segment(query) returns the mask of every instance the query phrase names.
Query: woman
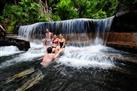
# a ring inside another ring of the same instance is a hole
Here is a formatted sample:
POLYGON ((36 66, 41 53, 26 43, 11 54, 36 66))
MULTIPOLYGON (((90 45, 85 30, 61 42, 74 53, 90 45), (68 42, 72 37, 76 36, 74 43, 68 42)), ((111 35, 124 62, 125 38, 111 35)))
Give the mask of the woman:
POLYGON ((46 45, 46 48, 52 45, 52 39, 53 33, 49 32, 48 28, 47 30, 46 28, 45 39, 43 40, 45 47, 46 45))
POLYGON ((57 35, 54 34, 53 38, 52 39, 52 43, 53 53, 56 53, 59 49, 60 51, 59 38, 57 36, 57 35))
POLYGON ((59 44, 59 37, 58 39, 57 35, 54 34, 52 40, 52 44, 57 45, 59 44))
POLYGON ((60 48, 65 48, 65 43, 66 41, 62 34, 60 34, 59 36, 60 40, 59 38, 60 48))

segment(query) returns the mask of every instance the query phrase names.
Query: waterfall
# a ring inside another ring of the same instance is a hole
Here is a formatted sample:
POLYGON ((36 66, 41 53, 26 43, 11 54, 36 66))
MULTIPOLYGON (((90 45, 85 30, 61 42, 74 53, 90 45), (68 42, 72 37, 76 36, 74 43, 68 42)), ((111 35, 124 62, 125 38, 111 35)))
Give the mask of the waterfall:
POLYGON ((66 39, 71 41, 72 44, 76 42, 83 42, 81 41, 85 42, 86 41, 95 39, 94 43, 97 44, 102 44, 101 42, 103 39, 105 42, 107 38, 108 37, 104 34, 110 30, 111 25, 113 18, 114 17, 109 17, 111 18, 101 19, 84 19, 86 18, 74 19, 61 21, 49 22, 42 22, 29 25, 21 26, 20 27, 18 33, 18 35, 23 37, 29 40, 34 39, 41 39, 43 38, 46 31, 46 29, 50 29, 48 30, 54 33, 59 34, 61 33, 65 35, 66 39), (100 41, 98 40, 102 40, 101 41, 100 41))
POLYGON ((42 23, 37 23, 29 25, 20 26, 19 29, 18 35, 26 39, 40 38, 42 38, 42 36, 43 32, 42 32, 44 29, 42 25, 43 24, 45 23, 40 22, 42 23), (39 27, 40 26, 42 27, 39 27), (35 36, 34 37, 34 35, 35 35, 35 36))
POLYGON ((95 44, 104 44, 105 46, 107 39, 111 26, 114 16, 110 17, 105 19, 95 20, 96 27, 95 28, 96 33, 95 44))
MULTIPOLYGON (((67 42, 69 41, 71 46, 66 46, 63 56, 60 57, 57 62, 59 62, 59 64, 67 65, 68 66, 80 67, 99 67, 104 68, 113 67, 114 65, 112 61, 113 61, 113 57, 112 60, 107 53, 104 52, 110 50, 106 47, 102 45, 86 45, 86 43, 91 43, 90 41, 94 42, 96 44, 103 44, 102 40, 106 41, 105 40, 106 36, 105 33, 109 32, 110 26, 111 28, 111 23, 113 19, 113 17, 109 17, 111 18, 101 19, 75 19, 62 21, 50 22, 42 22, 29 25, 20 26, 18 34, 23 37, 29 40, 38 39, 42 39, 44 36, 45 31, 46 33, 46 28, 47 28, 52 32, 57 34, 62 33, 63 33, 66 38, 67 42), (83 46, 82 47, 78 47, 73 45, 83 46)), ((31 47, 26 53, 20 54, 16 57, 12 59, 9 59, 2 63, 1 62, 0 68, 7 66, 9 66, 17 63, 29 61, 33 61, 33 59, 38 58, 44 55, 45 53, 45 49, 42 43, 38 41, 35 40, 36 44, 30 41, 31 47)))

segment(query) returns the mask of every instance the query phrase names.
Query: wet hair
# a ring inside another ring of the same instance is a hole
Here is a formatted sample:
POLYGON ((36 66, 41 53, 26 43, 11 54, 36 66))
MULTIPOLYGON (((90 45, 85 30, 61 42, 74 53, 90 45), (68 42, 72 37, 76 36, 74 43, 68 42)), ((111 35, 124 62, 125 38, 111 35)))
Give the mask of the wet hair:
POLYGON ((52 53, 52 47, 48 47, 47 49, 47 53, 52 53))

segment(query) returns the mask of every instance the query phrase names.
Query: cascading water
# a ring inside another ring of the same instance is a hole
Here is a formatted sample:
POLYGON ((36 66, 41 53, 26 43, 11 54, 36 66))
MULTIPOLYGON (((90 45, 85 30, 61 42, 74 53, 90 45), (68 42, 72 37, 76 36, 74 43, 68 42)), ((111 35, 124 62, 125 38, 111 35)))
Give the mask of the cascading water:
POLYGON ((114 67, 113 60, 114 59, 110 59, 109 56, 110 55, 103 54, 105 53, 101 50, 106 50, 106 51, 108 50, 107 47, 100 45, 93 46, 93 45, 91 46, 82 47, 78 47, 70 46, 65 49, 65 51, 64 56, 61 56, 57 62, 62 64, 66 64, 65 65, 79 68, 84 67, 88 68, 89 67, 97 67, 105 69, 106 68, 110 68, 114 67))
POLYGON ((18 48, 14 46, 6 46, 4 47, 0 47, 0 56, 7 56, 12 54, 19 53, 20 52, 18 48), (9 52, 9 50, 10 50, 10 51, 9 52))
MULTIPOLYGON (((79 47, 71 46, 67 46, 65 49, 64 55, 60 57, 57 61, 59 64, 65 64, 66 66, 70 66, 78 68, 85 67, 99 67, 104 69, 105 68, 109 68, 114 67, 114 65, 112 61, 113 61, 113 59, 109 59, 109 55, 104 54, 102 50, 108 51, 107 47, 100 45, 91 45, 93 46, 79 47)), ((33 61, 38 58, 42 57, 45 53, 45 49, 43 45, 41 44, 31 43, 31 48, 26 52, 21 53, 21 51, 17 51, 15 50, 12 54, 13 56, 13 53, 20 53, 22 54, 18 54, 12 58, 8 59, 4 61, 0 64, 0 68, 4 68, 8 66, 14 65, 21 62, 33 61)), ((7 50, 4 51, 3 49, 3 53, 7 54, 8 57, 9 55, 7 50)), ((14 47, 10 47, 10 48, 14 49, 14 47)))
MULTIPOLYGON (((57 34, 61 33, 69 36, 68 40, 72 40, 76 39, 75 43, 77 41, 81 41, 83 38, 82 36, 80 39, 80 34, 81 34, 85 35, 83 36, 88 38, 84 39, 87 41, 94 37, 95 38, 95 42, 96 44, 99 43, 98 40, 102 39, 102 42, 104 39, 104 41, 106 40, 104 32, 108 32, 110 29, 113 18, 114 17, 109 17, 111 18, 101 19, 76 19, 61 21, 53 22, 43 23, 45 22, 41 23, 36 23, 31 25, 21 26, 20 27, 18 33, 18 35, 28 39, 28 40, 38 38, 43 38, 46 31, 46 28, 50 30, 52 32, 57 34), (97 33, 93 36, 92 34, 91 38, 88 37, 91 37, 87 34, 92 33, 94 33, 92 32, 97 33), (103 34, 103 35, 100 34, 104 33, 103 34)), ((66 38, 68 37, 66 36, 65 36, 66 38)))
MULTIPOLYGON (((19 32, 18 35, 24 37, 29 39, 27 40, 30 40, 37 39, 41 37, 42 38, 45 32, 46 28, 48 28, 51 32, 59 34, 60 33, 61 33, 65 34, 66 40, 71 42, 67 43, 72 46, 73 45, 77 43, 79 46, 83 46, 82 48, 80 47, 79 50, 82 49, 84 50, 80 52, 82 53, 77 53, 76 51, 75 55, 77 55, 78 56, 74 56, 73 60, 78 60, 79 65, 83 66, 91 65, 93 66, 96 61, 96 64, 104 64, 99 61, 103 58, 104 60, 103 61, 107 64, 105 60, 108 60, 108 58, 103 55, 103 53, 100 51, 94 53, 93 50, 89 51, 84 47, 88 42, 88 49, 99 48, 99 46, 96 44, 102 44, 102 39, 103 41, 104 35, 103 37, 98 34, 103 32, 103 33, 107 31, 108 32, 111 26, 111 23, 113 19, 113 17, 109 17, 111 18, 101 19, 76 19, 61 21, 45 23, 38 23, 30 25, 22 26, 19 28, 19 32), (92 33, 90 32, 96 32, 96 34, 94 44, 95 44, 98 46, 93 45, 90 40, 93 38, 89 38, 88 33, 92 33), (97 55, 98 53, 103 56, 101 57, 97 55), (85 53, 84 49, 87 50, 86 53, 85 53), (82 64, 82 63, 86 63, 83 65, 82 64), (82 44, 84 41, 84 45, 82 44), (84 60, 86 61, 81 61, 84 60), (68 37, 70 38, 67 38, 68 37), (86 44, 85 42, 86 41, 86 44)), ((70 61, 73 59, 68 59, 71 58, 72 58, 74 54, 72 53, 71 54, 72 48, 72 47, 66 47, 65 55, 62 56, 60 60, 69 60, 73 66, 73 62, 75 61, 70 61), (70 53, 68 52, 69 50, 70 52, 70 53)), ((109 60, 110 64, 110 65, 114 65, 110 62, 113 61, 109 59, 109 60)), ((73 47, 76 48, 74 45, 73 47)), ((104 48, 106 47, 101 47, 104 48)), ((63 61, 58 61, 61 62, 63 61)), ((105 69, 105 66, 104 67, 105 69)))
POLYGON ((42 29, 36 27, 42 24, 44 23, 35 23, 35 24, 24 26, 20 26, 19 30, 18 35, 26 39, 30 39, 31 38, 32 39, 34 34, 35 34, 35 38, 39 38, 37 37, 38 35, 41 39, 42 35, 42 29), (36 31, 34 33, 34 30, 38 30, 36 31))
POLYGON ((109 17, 111 18, 101 19, 103 20, 98 20, 94 21, 96 22, 96 28, 95 29, 96 33, 95 44, 104 44, 105 45, 108 37, 109 31, 111 27, 112 21, 114 17, 109 17))
MULTIPOLYGON (((4 48, 6 50, 2 50, 2 53, 4 53, 0 56, 6 55, 4 56, 8 56, 12 54, 12 55, 15 54, 16 54, 18 55, 14 56, 14 58, 9 58, 11 59, 6 60, 0 64, 0 68, 2 68, 12 65, 19 63, 19 62, 32 61, 37 58, 39 58, 43 56, 45 52, 44 48, 42 44, 37 44, 32 42, 31 44, 30 42, 31 47, 27 52, 23 52, 21 53, 21 51, 19 51, 16 47, 12 46, 4 48), (18 53, 20 53, 22 54, 18 54, 17 54, 18 53), (10 48, 11 51, 9 51, 10 48)), ((0 49, 4 49, 2 48, 4 47, 0 48, 0 49)))
MULTIPOLYGON (((54 91, 54 90, 58 91, 62 90, 63 91, 85 91, 83 90, 90 91, 100 91, 100 89, 103 91, 128 91, 136 89, 137 75, 136 73, 137 65, 129 63, 123 62, 126 60, 136 60, 137 56, 127 53, 118 51, 108 47, 100 45, 92 45, 83 47, 67 46, 66 46, 64 54, 46 68, 41 67, 39 58, 45 54, 45 52, 44 47, 40 44, 31 43, 31 48, 26 52, 25 52, 14 53, 19 50, 17 50, 13 47, 9 48, 14 50, 13 51, 14 55, 9 54, 5 56, 0 55, 0 89, 6 91, 26 91, 24 90, 31 91, 54 91), (125 60, 122 62, 118 61, 120 60, 125 60), (132 83, 132 87, 130 84, 128 83, 132 83)), ((8 53, 4 48, 3 52, 4 51, 8 53)))

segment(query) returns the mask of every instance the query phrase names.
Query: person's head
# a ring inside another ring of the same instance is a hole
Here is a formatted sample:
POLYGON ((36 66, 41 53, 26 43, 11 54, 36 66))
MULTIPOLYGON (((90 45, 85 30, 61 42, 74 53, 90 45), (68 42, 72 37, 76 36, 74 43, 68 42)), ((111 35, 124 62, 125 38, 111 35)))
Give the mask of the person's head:
POLYGON ((50 32, 48 31, 50 30, 46 29, 46 33, 50 32))
POLYGON ((47 53, 52 53, 52 47, 48 47, 47 49, 47 53))
POLYGON ((60 33, 59 38, 61 38, 62 40, 63 36, 62 33, 61 35, 60 33))

